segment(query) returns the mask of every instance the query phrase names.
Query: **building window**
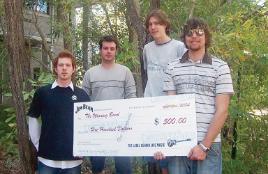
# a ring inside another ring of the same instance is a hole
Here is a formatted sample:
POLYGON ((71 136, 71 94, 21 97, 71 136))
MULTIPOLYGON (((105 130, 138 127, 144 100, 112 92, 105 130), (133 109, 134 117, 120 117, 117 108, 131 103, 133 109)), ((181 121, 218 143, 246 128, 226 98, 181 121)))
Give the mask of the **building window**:
POLYGON ((31 10, 35 10, 41 13, 48 14, 49 14, 49 6, 47 0, 26 0, 25 3, 26 8, 30 9, 31 10))

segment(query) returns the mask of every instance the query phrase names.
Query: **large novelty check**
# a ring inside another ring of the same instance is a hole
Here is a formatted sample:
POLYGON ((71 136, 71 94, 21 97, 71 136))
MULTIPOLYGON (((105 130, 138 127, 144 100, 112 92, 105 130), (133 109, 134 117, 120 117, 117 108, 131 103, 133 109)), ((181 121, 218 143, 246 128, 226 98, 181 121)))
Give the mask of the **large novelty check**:
POLYGON ((74 139, 73 152, 74 156, 151 156, 158 151, 162 151, 165 156, 187 156, 191 148, 197 144, 196 116, 195 107, 195 96, 191 94, 180 95, 145 98, 138 98, 118 100, 112 100, 92 102, 83 102, 74 104, 74 139))

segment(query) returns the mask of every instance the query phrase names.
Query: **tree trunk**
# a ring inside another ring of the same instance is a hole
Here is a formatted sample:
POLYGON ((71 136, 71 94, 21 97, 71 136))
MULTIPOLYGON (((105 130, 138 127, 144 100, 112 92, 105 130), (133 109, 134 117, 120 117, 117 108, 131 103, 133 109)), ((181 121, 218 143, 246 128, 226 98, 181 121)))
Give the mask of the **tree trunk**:
POLYGON ((28 61, 25 50, 25 44, 23 26, 23 14, 22 12, 23 2, 18 0, 15 1, 5 0, 4 3, 6 24, 7 30, 5 37, 5 42, 8 52, 9 58, 8 62, 9 76, 13 78, 9 80, 12 91, 12 97, 14 105, 16 112, 16 118, 18 138, 19 150, 21 165, 18 169, 21 169, 24 174, 33 174, 34 172, 31 166, 32 158, 31 158, 29 138, 25 112, 25 105, 22 94, 23 88, 23 82, 27 77, 25 71, 28 73, 27 70, 24 69, 28 63, 22 63, 28 61))
MULTIPOLYGON (((137 0, 125 0, 125 2, 127 6, 127 14, 129 17, 131 26, 134 28, 136 33, 137 33, 138 39, 138 45, 139 55, 141 67, 141 75, 142 81, 140 86, 142 86, 141 90, 137 89, 138 95, 139 97, 143 95, 143 91, 145 87, 147 79, 147 76, 145 71, 144 70, 144 64, 142 55, 144 45, 146 42, 146 35, 144 25, 139 14, 138 5, 139 4, 135 1, 137 0)), ((136 85, 139 86, 139 84, 136 85)))
POLYGON ((101 4, 101 6, 105 13, 107 23, 108 23, 110 30, 112 35, 117 38, 117 35, 113 28, 113 26, 111 22, 111 20, 109 16, 108 10, 107 9, 106 4, 101 4))
MULTIPOLYGON (((234 120, 232 131, 233 133, 233 137, 231 153, 231 157, 232 159, 236 159, 237 149, 237 140, 238 134, 237 127, 239 114, 237 114, 234 120)), ((240 66, 237 73, 237 89, 238 87, 237 92, 237 105, 238 107, 240 102, 241 86, 241 75, 242 67, 240 66)))
POLYGON ((150 9, 151 11, 155 9, 160 9, 160 0, 150 0, 150 9))
POLYGON ((196 0, 192 0, 192 5, 189 15, 188 19, 189 17, 189 19, 193 17, 193 15, 196 3, 196 0))
POLYGON ((57 19, 59 23, 62 27, 63 41, 64 45, 64 49, 66 49, 70 51, 71 52, 73 52, 72 38, 71 25, 72 27, 71 20, 69 17, 70 10, 68 10, 67 5, 68 7, 67 1, 63 0, 58 0, 57 5, 57 19))
POLYGON ((34 20, 30 22, 33 22, 36 29, 40 36, 42 40, 42 43, 44 51, 48 54, 50 61, 53 61, 53 56, 52 51, 51 51, 47 42, 46 37, 44 33, 40 27, 38 23, 38 16, 37 12, 38 13, 37 11, 33 11, 33 18, 34 20))
MULTIPOLYGON (((3 62, 3 58, 1 55, 0 60, 1 64, 0 65, 0 83, 1 83, 3 84, 1 84, 0 85, 0 106, 3 102, 2 98, 3 94, 3 85, 4 77, 3 79, 4 66, 2 62, 3 62)), ((1 51, 3 52, 4 49, 2 49, 2 44, 1 46, 1 51)), ((2 53, 1 54, 2 56, 2 53)))
POLYGON ((126 22, 128 29, 128 35, 129 39, 128 39, 130 43, 135 43, 133 42, 137 41, 137 36, 134 29, 133 28, 130 21, 130 17, 126 14, 125 15, 126 22))
POLYGON ((88 37, 89 29, 88 25, 89 21, 89 4, 85 1, 83 1, 83 19, 82 23, 83 25, 82 42, 82 53, 83 67, 84 71, 87 71, 89 68, 88 56, 89 46, 88 48, 89 41, 88 37))

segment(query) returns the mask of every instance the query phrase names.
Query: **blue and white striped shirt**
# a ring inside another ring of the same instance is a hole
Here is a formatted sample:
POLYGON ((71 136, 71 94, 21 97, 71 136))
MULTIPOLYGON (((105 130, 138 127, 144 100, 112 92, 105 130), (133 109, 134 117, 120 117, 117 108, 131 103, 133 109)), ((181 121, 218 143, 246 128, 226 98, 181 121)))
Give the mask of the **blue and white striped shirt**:
MULTIPOLYGON (((165 73, 164 86, 164 91, 176 91, 177 94, 195 94, 196 98, 196 111, 197 129, 198 141, 202 141, 206 134, 209 127, 211 121, 214 116, 215 112, 215 103, 216 95, 223 94, 233 94, 234 92, 229 68, 226 62, 222 61, 222 60, 207 54, 203 58, 200 62, 192 62, 188 56, 188 51, 181 58, 173 61, 168 65, 165 73)), ((218 135, 214 142, 220 142, 220 135, 218 135)))

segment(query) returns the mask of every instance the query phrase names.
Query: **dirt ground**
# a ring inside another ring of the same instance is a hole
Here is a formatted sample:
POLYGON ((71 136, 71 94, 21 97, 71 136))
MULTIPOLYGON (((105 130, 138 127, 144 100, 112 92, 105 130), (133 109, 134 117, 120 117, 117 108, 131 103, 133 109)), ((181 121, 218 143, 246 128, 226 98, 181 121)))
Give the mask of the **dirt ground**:
POLYGON ((18 160, 12 159, 14 160, 9 160, 2 158, 0 158, 0 173, 3 174, 21 174, 20 169, 19 165, 20 167, 20 165, 18 160))

